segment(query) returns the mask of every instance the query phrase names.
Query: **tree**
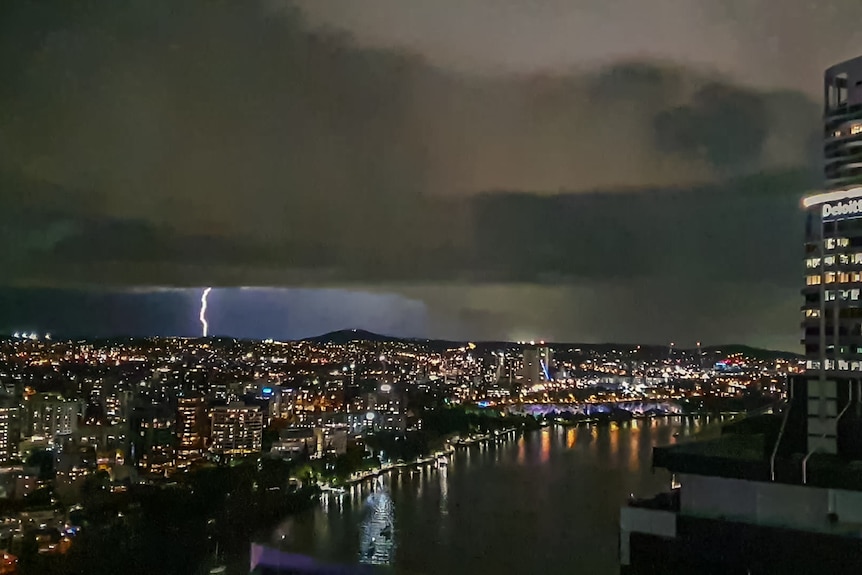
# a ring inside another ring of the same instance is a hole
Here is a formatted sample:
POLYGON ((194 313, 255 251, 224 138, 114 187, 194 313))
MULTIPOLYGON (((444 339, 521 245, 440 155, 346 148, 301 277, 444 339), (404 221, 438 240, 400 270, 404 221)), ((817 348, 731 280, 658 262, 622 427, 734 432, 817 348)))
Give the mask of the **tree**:
POLYGON ((38 476, 40 480, 51 480, 54 476, 54 457, 53 453, 44 449, 34 449, 27 458, 25 463, 27 467, 33 467, 38 468, 38 476))

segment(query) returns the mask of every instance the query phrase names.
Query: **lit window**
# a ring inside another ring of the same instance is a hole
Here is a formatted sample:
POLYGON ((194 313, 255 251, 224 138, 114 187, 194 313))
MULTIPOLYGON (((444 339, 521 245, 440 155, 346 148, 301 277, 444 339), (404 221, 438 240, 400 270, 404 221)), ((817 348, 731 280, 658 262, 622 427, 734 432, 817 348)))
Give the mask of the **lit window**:
POLYGON ((814 285, 818 285, 821 283, 821 279, 820 275, 810 275, 806 277, 806 284, 810 286, 814 285))
POLYGON ((857 253, 853 255, 853 263, 856 264, 862 264, 862 253, 857 253))
POLYGON ((824 266, 833 266, 835 263, 835 256, 827 256, 823 258, 824 266))
POLYGON ((805 310, 805 317, 808 318, 819 318, 820 316, 820 310, 818 309, 807 309, 809 310, 805 310))
POLYGON ((848 273, 844 272, 840 272, 838 275, 838 280, 836 280, 840 283, 848 283, 850 280, 850 276, 848 273))
POLYGON ((828 272, 825 274, 825 283, 827 284, 831 283, 835 283, 836 279, 836 275, 835 272, 828 272))
MULTIPOLYGON (((810 258, 806 260, 806 266, 810 269, 818 267, 820 263, 820 258, 810 258)), ((862 254, 859 255, 862 256, 862 254)))
POLYGON ((855 283, 862 281, 862 273, 858 272, 853 272, 851 275, 851 281, 855 283))
POLYGON ((843 265, 846 265, 850 263, 850 256, 846 254, 843 254, 839 255, 839 263, 843 265))
POLYGON ((838 247, 845 247, 849 246, 849 238, 826 238, 824 241, 826 249, 830 250, 834 249, 838 247))
POLYGON ((853 135, 857 134, 862 133, 862 124, 858 123, 855 123, 850 126, 850 134, 853 135))

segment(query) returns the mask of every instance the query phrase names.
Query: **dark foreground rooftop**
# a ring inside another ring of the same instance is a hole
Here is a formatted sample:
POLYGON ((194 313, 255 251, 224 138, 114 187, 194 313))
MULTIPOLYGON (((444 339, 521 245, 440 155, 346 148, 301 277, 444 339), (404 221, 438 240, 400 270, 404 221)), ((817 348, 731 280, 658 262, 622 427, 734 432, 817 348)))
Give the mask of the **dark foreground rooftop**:
POLYGON ((790 453, 779 449, 773 461, 772 457, 781 424, 781 415, 761 415, 724 428, 721 436, 715 439, 699 440, 668 446, 653 448, 653 466, 666 469, 674 473, 682 473, 759 481, 773 481, 789 484, 862 491, 862 461, 848 460, 835 455, 820 453, 811 453, 805 465, 806 453, 790 453))
POLYGON ((256 575, 371 575, 380 572, 373 567, 368 565, 338 565, 322 563, 311 557, 298 554, 285 552, 258 544, 253 544, 251 550, 251 574, 256 575))

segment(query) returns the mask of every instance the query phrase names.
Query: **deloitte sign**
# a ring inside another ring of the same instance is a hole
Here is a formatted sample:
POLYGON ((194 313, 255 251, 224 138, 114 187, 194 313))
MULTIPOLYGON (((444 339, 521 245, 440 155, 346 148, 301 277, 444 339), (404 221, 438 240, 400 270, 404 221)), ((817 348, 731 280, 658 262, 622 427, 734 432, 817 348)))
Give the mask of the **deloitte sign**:
POLYGON ((848 218, 862 217, 862 199, 847 200, 849 201, 822 204, 822 220, 834 220, 848 218))

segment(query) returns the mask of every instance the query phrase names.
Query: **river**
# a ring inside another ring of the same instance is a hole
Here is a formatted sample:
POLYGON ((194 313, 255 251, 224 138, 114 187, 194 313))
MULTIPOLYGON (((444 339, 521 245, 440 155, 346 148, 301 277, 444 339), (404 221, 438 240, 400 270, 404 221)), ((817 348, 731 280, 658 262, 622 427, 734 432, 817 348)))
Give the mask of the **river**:
MULTIPOLYGON (((610 574, 618 572, 618 510, 630 495, 647 496, 669 489, 670 477, 666 471, 651 469, 651 447, 684 440, 699 430, 706 420, 670 417, 599 427, 548 427, 504 442, 458 450, 447 467, 429 467, 387 476, 383 480, 391 495, 394 511, 395 537, 394 569, 399 574, 475 573, 610 574)), ((353 486, 345 495, 325 495, 319 507, 289 519, 275 531, 272 542, 286 550, 313 555, 329 562, 354 563, 358 555, 363 507, 372 485, 353 486)))

